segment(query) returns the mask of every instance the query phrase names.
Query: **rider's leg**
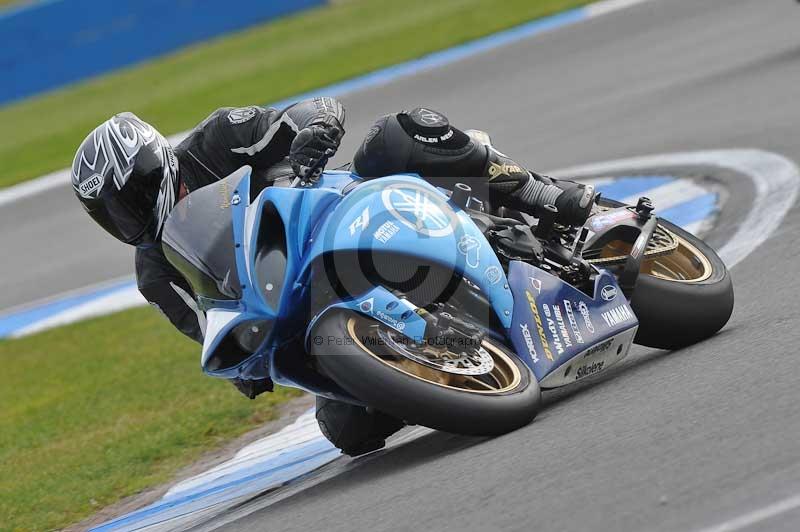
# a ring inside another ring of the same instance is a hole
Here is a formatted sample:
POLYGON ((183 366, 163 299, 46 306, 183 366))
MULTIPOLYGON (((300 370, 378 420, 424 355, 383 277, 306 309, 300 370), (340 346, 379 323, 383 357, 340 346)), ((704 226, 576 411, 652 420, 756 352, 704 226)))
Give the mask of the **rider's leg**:
POLYGON ((346 454, 352 456, 356 456, 382 448, 385 444, 385 439, 405 426, 402 421, 377 411, 369 411, 365 408, 317 396, 316 417, 321 430, 327 439, 346 454))
POLYGON ((354 166, 357 173, 366 178, 409 172, 417 173, 434 183, 444 186, 451 184, 454 178, 465 181, 494 204, 505 205, 538 215, 547 204, 554 204, 559 210, 557 221, 567 224, 581 225, 589 215, 594 198, 594 188, 567 182, 557 182, 529 171, 490 145, 486 139, 474 134, 471 136, 451 126, 445 116, 426 108, 417 108, 410 112, 404 112, 384 116, 374 125, 354 157, 354 166))

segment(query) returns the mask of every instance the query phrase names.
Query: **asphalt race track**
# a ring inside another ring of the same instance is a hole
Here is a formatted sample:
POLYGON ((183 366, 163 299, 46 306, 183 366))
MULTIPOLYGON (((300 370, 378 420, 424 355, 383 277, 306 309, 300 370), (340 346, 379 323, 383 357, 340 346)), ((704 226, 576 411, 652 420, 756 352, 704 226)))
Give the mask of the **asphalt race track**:
MULTIPOLYGON (((431 433, 314 482, 278 501, 254 501, 251 512, 226 525, 229 530, 590 530, 800 530, 800 504, 784 503, 782 511, 759 511, 800 495, 800 385, 798 273, 800 215, 794 207, 769 239, 733 269, 737 309, 723 333, 697 346, 672 353, 636 349, 624 363, 580 384, 545 395, 546 406, 533 425, 492 440, 431 433)), ((489 130, 497 147, 535 168, 548 169, 646 154, 720 148, 760 148, 800 162, 800 6, 790 0, 658 0, 542 35, 432 71, 343 97, 348 109, 348 132, 341 153, 351 153, 376 115, 421 104, 446 112, 455 124, 489 130)), ((65 186, 0 209, 5 254, 0 309, 132 272, 131 253, 94 229, 65 186)), ((733 183, 729 205, 747 207, 748 186, 733 183)), ((736 222, 719 224, 709 241, 722 246, 736 222)))

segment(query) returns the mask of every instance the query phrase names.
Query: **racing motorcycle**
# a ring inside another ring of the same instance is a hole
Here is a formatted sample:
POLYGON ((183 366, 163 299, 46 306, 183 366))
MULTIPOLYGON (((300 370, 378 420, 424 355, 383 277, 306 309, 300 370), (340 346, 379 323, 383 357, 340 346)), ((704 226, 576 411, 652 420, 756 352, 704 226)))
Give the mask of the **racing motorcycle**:
POLYGON ((448 192, 412 175, 396 175, 365 181, 347 171, 327 171, 300 185, 258 189, 252 182, 249 166, 220 181, 191 193, 177 204, 165 225, 162 243, 167 257, 189 281, 208 320, 200 364, 208 375, 224 378, 266 378, 316 394, 377 409, 410 423, 461 434, 490 435, 511 431, 532 421, 539 409, 541 389, 564 386, 607 370, 626 356, 633 342, 669 350, 713 336, 727 321, 734 305, 730 276, 716 253, 698 238, 653 214, 653 203, 642 197, 634 207, 603 199, 583 227, 566 227, 555 223, 555 206, 536 219, 519 212, 488 208, 461 182, 448 192))

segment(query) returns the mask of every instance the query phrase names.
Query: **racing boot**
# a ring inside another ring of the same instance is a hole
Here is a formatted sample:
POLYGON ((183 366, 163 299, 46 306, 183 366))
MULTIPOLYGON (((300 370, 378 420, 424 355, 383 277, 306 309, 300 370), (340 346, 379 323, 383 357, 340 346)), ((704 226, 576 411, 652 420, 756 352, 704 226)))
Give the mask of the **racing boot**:
POLYGON ((582 226, 590 215, 595 199, 595 188, 591 185, 584 185, 568 181, 553 180, 525 169, 490 145, 486 145, 488 152, 487 162, 484 174, 487 178, 486 185, 490 194, 494 192, 502 195, 501 203, 505 203, 512 207, 538 217, 546 205, 553 205, 559 210, 555 221, 563 225, 582 226))
POLYGON ((354 457, 383 448, 387 437, 402 429, 406 425, 402 421, 386 414, 354 405, 317 396, 316 416, 320 429, 325 437, 345 454, 354 457))
POLYGON ((483 145, 488 151, 486 168, 484 174, 488 178, 487 183, 489 190, 512 196, 515 208, 537 216, 544 206, 550 204, 555 205, 559 213, 555 220, 563 225, 582 225, 591 213, 591 209, 595 199, 595 191, 593 185, 583 185, 570 181, 549 178, 524 169, 504 154, 494 148, 489 135, 483 131, 472 129, 464 131, 476 144, 483 145))

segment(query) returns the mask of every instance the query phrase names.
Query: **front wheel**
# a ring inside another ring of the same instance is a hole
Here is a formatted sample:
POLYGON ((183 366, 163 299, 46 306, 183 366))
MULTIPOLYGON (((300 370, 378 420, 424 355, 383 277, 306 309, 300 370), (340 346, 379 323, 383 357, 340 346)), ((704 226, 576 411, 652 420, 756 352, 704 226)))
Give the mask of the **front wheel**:
POLYGON ((497 435, 514 430, 531 422, 538 412, 541 394, 537 381, 525 364, 494 340, 485 338, 480 345, 455 352, 450 348, 436 345, 430 342, 419 345, 409 341, 402 335, 378 322, 351 311, 334 311, 322 317, 312 332, 313 337, 329 340, 318 346, 312 343, 311 352, 320 369, 348 392, 370 406, 411 423, 449 432, 468 435, 497 435))

